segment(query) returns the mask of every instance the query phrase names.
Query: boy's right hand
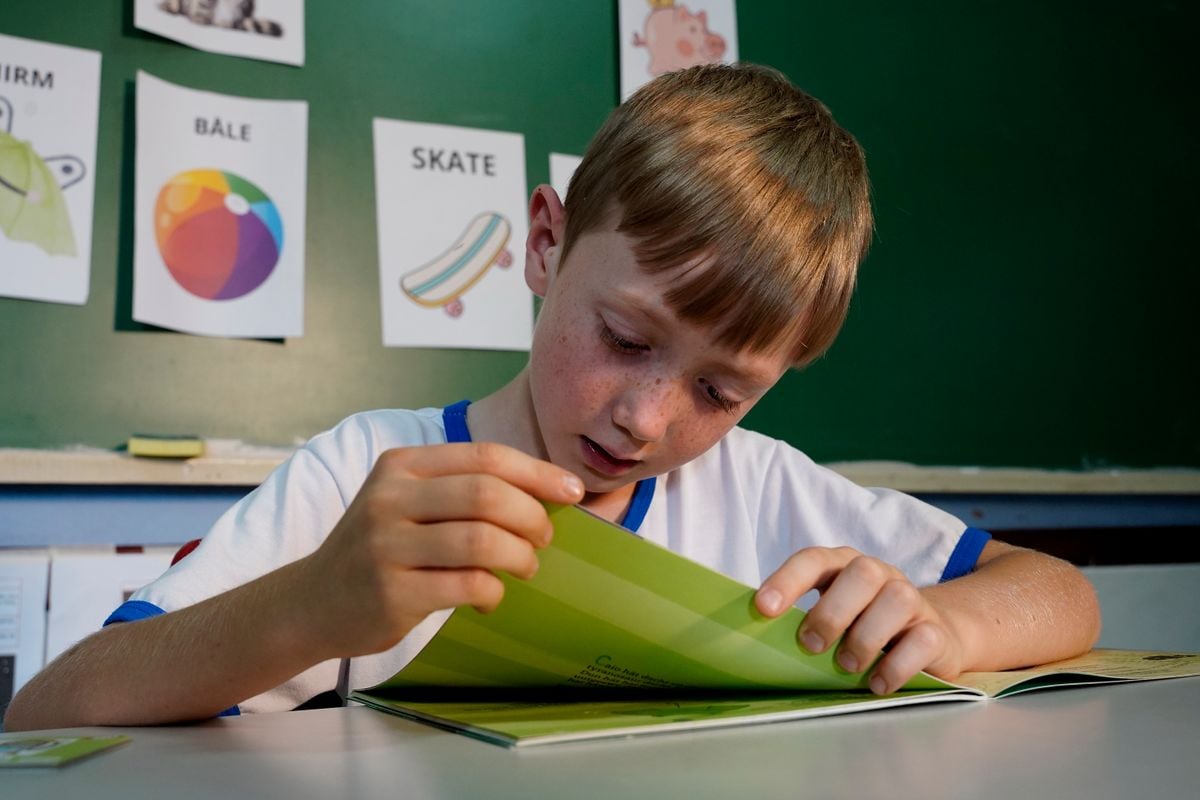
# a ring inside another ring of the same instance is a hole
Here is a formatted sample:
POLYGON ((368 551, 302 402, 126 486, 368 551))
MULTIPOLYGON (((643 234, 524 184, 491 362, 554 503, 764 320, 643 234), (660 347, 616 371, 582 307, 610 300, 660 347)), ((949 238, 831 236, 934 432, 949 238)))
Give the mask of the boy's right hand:
POLYGON ((493 572, 503 571, 526 580, 534 575, 539 565, 534 550, 548 545, 554 531, 540 500, 571 505, 583 499, 584 486, 578 477, 550 463, 497 443, 467 443, 393 449, 383 453, 338 524, 318 550, 297 564, 310 632, 330 658, 360 655, 388 650, 432 611, 468 604, 483 612, 493 610, 503 597, 503 585, 493 572))

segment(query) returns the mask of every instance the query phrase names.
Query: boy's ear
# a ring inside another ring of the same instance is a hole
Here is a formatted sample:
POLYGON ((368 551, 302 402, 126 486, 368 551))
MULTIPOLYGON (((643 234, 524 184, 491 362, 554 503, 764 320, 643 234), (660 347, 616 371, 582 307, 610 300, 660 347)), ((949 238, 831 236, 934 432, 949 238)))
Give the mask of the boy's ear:
POLYGON ((565 209, 555 190, 550 185, 538 185, 531 196, 529 214, 530 218, 526 246, 526 257, 525 274, 527 285, 538 297, 544 297, 557 272, 565 232, 566 218, 565 209))

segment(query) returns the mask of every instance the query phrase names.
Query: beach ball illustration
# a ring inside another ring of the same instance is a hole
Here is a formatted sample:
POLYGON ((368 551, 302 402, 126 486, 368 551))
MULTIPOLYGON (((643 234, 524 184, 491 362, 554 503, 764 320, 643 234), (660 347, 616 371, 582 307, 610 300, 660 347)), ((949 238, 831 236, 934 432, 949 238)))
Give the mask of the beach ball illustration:
POLYGON ((154 213, 154 226, 159 251, 170 273, 180 286, 197 297, 213 300, 228 300, 242 297, 259 287, 272 273, 278 262, 283 243, 282 221, 274 203, 259 187, 231 172, 212 169, 197 169, 176 174, 159 191, 154 213))

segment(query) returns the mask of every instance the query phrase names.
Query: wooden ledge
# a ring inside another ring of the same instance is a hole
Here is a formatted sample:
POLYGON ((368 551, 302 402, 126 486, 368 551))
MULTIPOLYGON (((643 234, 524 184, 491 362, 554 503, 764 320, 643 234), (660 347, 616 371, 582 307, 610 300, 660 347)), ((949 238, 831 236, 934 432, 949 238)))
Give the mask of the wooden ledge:
POLYGON ((1007 494, 1200 495, 1200 469, 1120 469, 1089 471, 1076 471, 1017 468, 921 466, 900 462, 833 462, 825 465, 860 485, 890 488, 910 493, 1007 494))
MULTIPOLYGON (((293 451, 289 448, 257 448, 219 441, 209 443, 207 456, 180 460, 131 457, 127 453, 85 448, 64 450, 0 449, 0 484, 77 485, 256 486, 293 451)), ((1065 494, 1200 495, 1200 469, 1119 469, 1084 472, 1012 468, 921 466, 900 462, 834 462, 826 465, 859 485, 890 488, 911 493, 988 494, 1065 494)))
POLYGON ((291 452, 285 447, 274 453, 268 450, 244 454, 210 455, 186 459, 168 459, 137 457, 122 452, 88 449, 54 451, 31 449, 0 449, 0 484, 215 486, 257 486, 291 452))

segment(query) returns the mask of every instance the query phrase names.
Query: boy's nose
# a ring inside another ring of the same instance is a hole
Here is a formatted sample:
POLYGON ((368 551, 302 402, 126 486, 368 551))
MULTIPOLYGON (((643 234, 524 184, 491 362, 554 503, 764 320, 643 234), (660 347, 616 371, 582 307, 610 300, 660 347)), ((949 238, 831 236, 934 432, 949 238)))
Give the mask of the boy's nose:
POLYGON ((613 421, 633 438, 641 442, 654 443, 662 440, 668 431, 677 401, 677 389, 672 381, 660 379, 656 382, 629 387, 618 399, 613 410, 613 421))

